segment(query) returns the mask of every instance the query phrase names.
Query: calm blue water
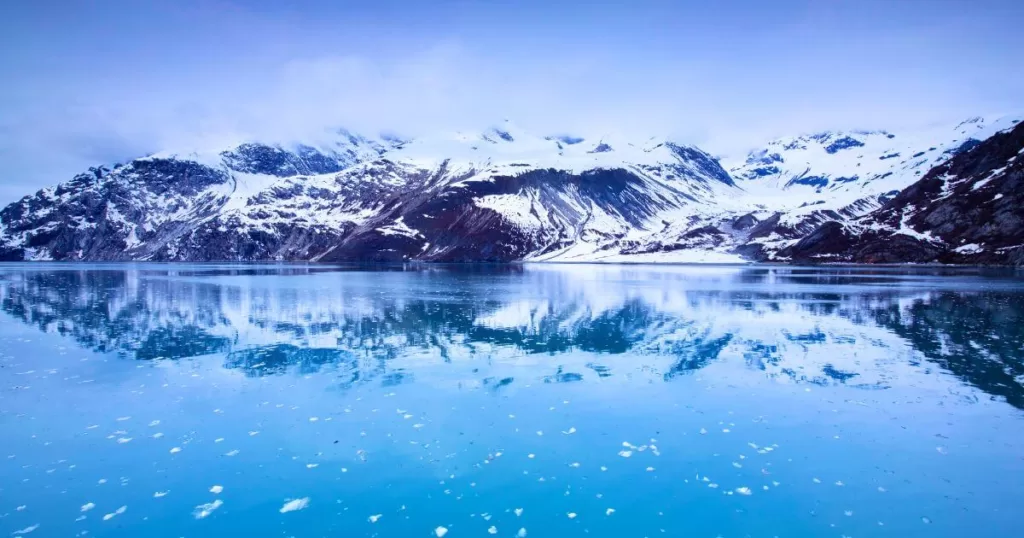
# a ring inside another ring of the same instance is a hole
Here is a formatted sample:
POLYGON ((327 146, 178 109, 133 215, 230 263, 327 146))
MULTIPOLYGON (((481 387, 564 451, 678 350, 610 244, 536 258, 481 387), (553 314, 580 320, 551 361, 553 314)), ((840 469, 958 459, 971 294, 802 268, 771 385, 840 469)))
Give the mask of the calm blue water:
POLYGON ((1018 536, 1024 524, 1020 508, 1024 465, 1024 280, 1011 274, 897 269, 599 266, 356 267, 188 265, 25 265, 0 265, 0 535, 62 536, 503 537, 1018 536))

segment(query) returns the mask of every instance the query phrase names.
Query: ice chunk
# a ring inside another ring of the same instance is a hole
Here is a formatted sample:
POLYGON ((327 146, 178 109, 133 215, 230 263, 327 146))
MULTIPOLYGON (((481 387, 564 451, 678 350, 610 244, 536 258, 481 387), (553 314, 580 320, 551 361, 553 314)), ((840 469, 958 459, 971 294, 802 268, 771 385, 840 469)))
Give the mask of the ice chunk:
POLYGON ((300 510, 304 509, 308 506, 309 502, 309 497, 304 497, 306 498, 295 499, 285 502, 279 511, 281 513, 286 513, 300 510))
POLYGON ((203 519, 209 516, 218 508, 223 505, 223 501, 217 499, 212 502, 196 506, 192 514, 197 519, 203 519))

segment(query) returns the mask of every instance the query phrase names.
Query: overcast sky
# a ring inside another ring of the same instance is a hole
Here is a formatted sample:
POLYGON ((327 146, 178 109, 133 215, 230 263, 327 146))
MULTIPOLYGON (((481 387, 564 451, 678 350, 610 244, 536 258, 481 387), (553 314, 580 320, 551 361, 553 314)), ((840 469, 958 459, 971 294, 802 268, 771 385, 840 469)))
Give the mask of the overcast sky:
POLYGON ((387 131, 410 136, 443 129, 485 127, 508 117, 524 128, 542 133, 617 132, 675 137, 721 155, 745 150, 771 137, 826 129, 883 128, 894 130, 956 120, 972 115, 1024 111, 1021 29, 1024 25, 1024 0, 747 1, 503 1, 471 2, 360 0, 207 0, 86 1, 13 0, 4 3, 0 30, 0 202, 8 202, 38 188, 63 181, 90 165, 118 161, 171 147, 193 147, 241 138, 277 140, 300 139, 339 125, 366 134, 387 131))

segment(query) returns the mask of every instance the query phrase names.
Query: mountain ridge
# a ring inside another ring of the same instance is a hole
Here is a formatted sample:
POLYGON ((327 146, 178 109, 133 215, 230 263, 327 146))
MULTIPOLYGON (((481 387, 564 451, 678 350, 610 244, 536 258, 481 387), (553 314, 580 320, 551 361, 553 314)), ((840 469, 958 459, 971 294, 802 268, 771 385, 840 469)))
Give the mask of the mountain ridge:
POLYGON ((165 151, 110 168, 95 168, 55 187, 44 189, 0 210, 0 260, 48 260, 252 261, 257 260, 360 261, 567 261, 708 262, 789 261, 795 245, 829 223, 851 223, 881 209, 922 176, 1019 121, 1009 116, 995 119, 975 118, 954 127, 906 136, 880 131, 828 132, 774 140, 740 160, 723 162, 697 147, 662 139, 635 140, 609 135, 596 138, 533 135, 508 122, 478 133, 459 132, 408 140, 335 132, 333 142, 314 144, 266 144, 249 141, 224 150, 165 151))

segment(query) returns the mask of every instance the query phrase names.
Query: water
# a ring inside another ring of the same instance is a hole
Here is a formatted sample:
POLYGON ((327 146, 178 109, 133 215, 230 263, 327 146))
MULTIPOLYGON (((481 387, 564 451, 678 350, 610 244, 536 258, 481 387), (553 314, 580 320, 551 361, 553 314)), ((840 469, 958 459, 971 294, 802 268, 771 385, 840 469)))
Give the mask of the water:
POLYGON ((1019 506, 1024 462, 1024 279, 1000 272, 829 268, 582 266, 353 267, 189 265, 2 265, 0 274, 0 534, 42 536, 362 536, 399 537, 528 536, 532 537, 1015 536, 1024 525, 1019 506))

